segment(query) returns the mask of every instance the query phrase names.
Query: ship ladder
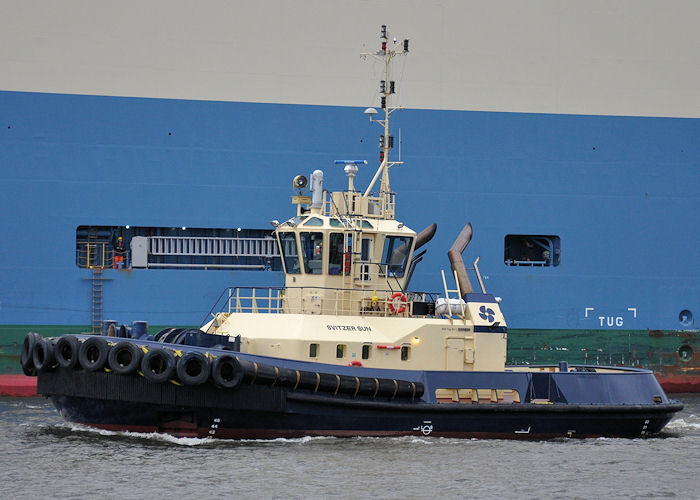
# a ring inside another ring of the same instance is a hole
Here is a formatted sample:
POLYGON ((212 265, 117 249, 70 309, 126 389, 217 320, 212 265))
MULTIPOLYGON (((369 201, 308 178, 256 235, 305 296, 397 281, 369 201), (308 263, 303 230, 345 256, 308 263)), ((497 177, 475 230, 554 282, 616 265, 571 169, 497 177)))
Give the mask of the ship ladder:
POLYGON ((92 278, 91 282, 92 286, 92 321, 91 326, 93 334, 99 333, 101 329, 103 308, 103 282, 102 267, 93 267, 92 272, 92 278))
MULTIPOLYGON (((441 270, 442 279, 449 313, 448 318, 451 324, 453 324, 453 311, 450 293, 456 293, 458 303, 460 298, 461 300, 459 282, 456 271, 453 271, 456 289, 448 289, 447 283, 444 270, 441 270)), ((456 315, 461 319, 463 323, 466 323, 466 305, 461 305, 463 306, 459 306, 460 311, 456 315)))

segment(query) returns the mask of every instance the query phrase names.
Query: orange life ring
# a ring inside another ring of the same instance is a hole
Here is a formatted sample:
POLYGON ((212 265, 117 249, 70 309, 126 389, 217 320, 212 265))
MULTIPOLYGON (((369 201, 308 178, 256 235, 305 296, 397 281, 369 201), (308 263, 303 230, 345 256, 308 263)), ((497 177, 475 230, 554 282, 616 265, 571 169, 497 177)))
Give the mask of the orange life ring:
POLYGON ((388 306, 392 313, 399 314, 403 313, 406 309, 407 300, 405 295, 401 292, 395 292, 390 298, 389 306, 388 306), (394 305, 394 301, 398 298, 401 305, 397 309, 394 305))

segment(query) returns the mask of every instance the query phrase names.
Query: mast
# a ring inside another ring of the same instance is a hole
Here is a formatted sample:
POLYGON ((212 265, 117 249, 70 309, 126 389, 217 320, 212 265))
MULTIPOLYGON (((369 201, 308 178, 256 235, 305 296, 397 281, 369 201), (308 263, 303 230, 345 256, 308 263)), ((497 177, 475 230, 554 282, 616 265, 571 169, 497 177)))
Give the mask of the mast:
POLYGON ((364 60, 368 55, 384 63, 385 69, 385 79, 380 81, 381 107, 384 112, 384 119, 374 119, 373 115, 377 113, 377 109, 369 108, 364 112, 369 115, 371 122, 376 122, 383 127, 383 134, 379 137, 380 157, 380 165, 364 194, 366 198, 381 174, 380 190, 379 195, 382 201, 384 218, 393 218, 394 211, 393 194, 390 187, 389 176, 389 170, 392 166, 404 163, 400 161, 393 162, 389 160, 389 153, 393 146, 394 139, 390 132, 389 122, 390 116, 394 111, 402 109, 401 107, 391 107, 391 95, 395 93, 395 82, 390 79, 391 62, 394 57, 408 54, 409 39, 405 39, 399 44, 395 37, 391 43, 388 39, 387 26, 382 24, 380 37, 381 45, 379 51, 360 53, 364 60))

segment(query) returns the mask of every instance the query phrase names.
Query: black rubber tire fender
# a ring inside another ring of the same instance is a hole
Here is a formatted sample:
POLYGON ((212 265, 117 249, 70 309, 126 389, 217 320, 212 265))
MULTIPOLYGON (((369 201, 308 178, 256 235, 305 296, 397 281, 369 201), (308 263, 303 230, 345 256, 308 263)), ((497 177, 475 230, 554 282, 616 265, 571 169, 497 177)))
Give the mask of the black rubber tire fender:
POLYGON ((172 352, 168 350, 160 348, 155 348, 147 352, 141 360, 141 371, 146 379, 150 382, 157 383, 162 383, 172 378, 175 373, 176 367, 176 363, 175 358, 172 352))
POLYGON ((78 363, 79 350, 80 346, 77 338, 71 335, 65 335, 58 339, 54 347, 54 352, 55 358, 59 366, 68 369, 72 369, 76 367, 78 363))
POLYGON ((81 366, 88 371, 97 371, 103 369, 106 365, 108 358, 110 348, 106 339, 102 337, 90 337, 81 344, 79 349, 78 360, 81 366))
POLYGON ((33 362, 35 367, 38 372, 43 372, 48 371, 56 366, 56 363, 54 355, 54 347, 51 340, 42 338, 36 342, 32 355, 33 362))
POLYGON ((37 341, 37 337, 41 338, 41 336, 33 332, 28 332, 25 337, 22 348, 20 359, 22 368, 25 375, 30 376, 37 376, 37 371, 33 361, 33 352, 37 341))
POLYGON ((121 375, 128 375, 137 371, 141 364, 143 352, 139 346, 132 342, 128 341, 121 341, 110 349, 108 360, 109 367, 114 372, 121 375))
POLYGON ((225 354, 217 357, 212 364, 211 369, 211 377, 215 384, 221 388, 230 389, 236 388, 241 383, 244 374, 241 366, 238 360, 234 355, 225 354))
POLYGON ((200 385, 208 380, 211 372, 211 365, 208 358, 202 353, 197 351, 185 352, 182 357, 178 359, 176 368, 178 378, 187 385, 200 385))

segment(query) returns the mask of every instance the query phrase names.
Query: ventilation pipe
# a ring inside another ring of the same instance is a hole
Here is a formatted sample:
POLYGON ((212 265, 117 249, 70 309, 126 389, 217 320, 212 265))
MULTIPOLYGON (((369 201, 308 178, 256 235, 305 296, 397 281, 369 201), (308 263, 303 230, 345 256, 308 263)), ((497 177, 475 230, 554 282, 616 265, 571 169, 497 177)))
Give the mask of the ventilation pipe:
POLYGON ((452 271, 457 274, 457 278, 459 283, 460 295, 462 297, 468 293, 473 293, 473 291, 462 256, 462 253, 469 243, 472 237, 472 224, 468 222, 464 227, 448 252, 448 258, 450 262, 452 271))
POLYGON ((429 242, 433 237, 436 231, 437 226, 434 222, 433 224, 429 226, 419 233, 417 235, 415 241, 415 245, 414 252, 419 248, 429 242))

